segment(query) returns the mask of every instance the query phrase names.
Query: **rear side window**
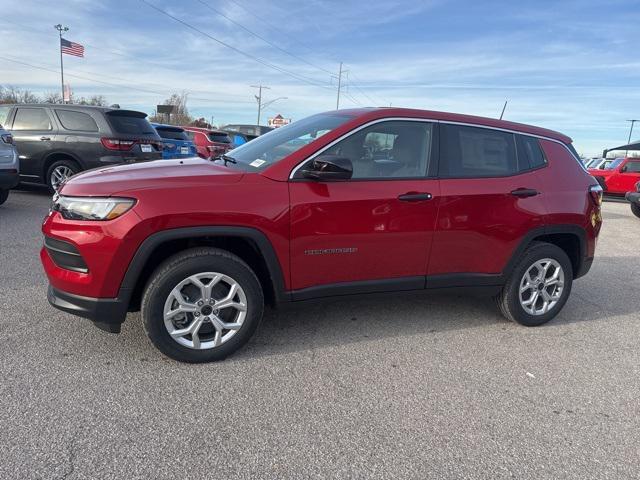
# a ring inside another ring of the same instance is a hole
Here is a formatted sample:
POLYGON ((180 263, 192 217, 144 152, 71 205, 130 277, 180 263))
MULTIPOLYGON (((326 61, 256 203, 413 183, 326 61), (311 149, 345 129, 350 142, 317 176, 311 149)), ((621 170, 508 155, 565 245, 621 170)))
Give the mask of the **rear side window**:
POLYGON ((214 142, 225 143, 231 143, 231 140, 228 134, 225 133, 209 132, 208 136, 210 141, 214 142))
POLYGON ((19 108, 16 113, 13 125, 12 130, 51 130, 52 126, 48 115, 44 109, 40 108, 19 108))
POLYGON ((62 125, 66 130, 79 131, 94 132, 98 132, 98 126, 92 117, 85 113, 66 110, 56 110, 56 114, 62 125))
POLYGON ((156 128, 157 131, 161 138, 165 139, 182 140, 188 140, 187 134, 184 131, 176 129, 156 128))
POLYGON ((538 168, 546 164, 546 160, 537 138, 523 135, 516 135, 516 141, 518 162, 521 170, 538 168))
POLYGON ((114 130, 118 133, 122 134, 135 135, 154 134, 154 129, 145 117, 123 115, 121 114, 107 114, 109 122, 114 130))
POLYGON ((510 133, 478 127, 473 127, 441 124, 441 155, 440 176, 454 178, 496 177, 513 175, 519 171, 514 139, 514 135, 510 133))

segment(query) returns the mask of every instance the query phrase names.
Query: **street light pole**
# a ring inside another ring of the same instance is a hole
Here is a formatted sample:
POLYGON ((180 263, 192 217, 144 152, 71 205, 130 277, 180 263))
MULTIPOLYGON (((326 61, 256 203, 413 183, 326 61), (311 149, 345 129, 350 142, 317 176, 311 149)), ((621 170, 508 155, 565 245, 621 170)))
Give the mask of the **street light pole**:
MULTIPOLYGON (((631 125, 627 143, 627 145, 630 144, 634 125, 636 121, 637 122, 640 121, 640 120, 636 119, 629 119, 631 120, 626 120, 631 123, 631 125)), ((625 158, 628 154, 628 150, 626 150, 625 153, 625 158)))
POLYGON ((54 25, 54 27, 59 33, 60 40, 59 41, 60 56, 61 78, 61 101, 64 105, 65 102, 64 95, 64 81, 63 64, 62 41, 62 36, 63 32, 68 32, 69 28, 61 24, 54 25))
POLYGON ((262 90, 265 89, 270 89, 270 87, 260 84, 258 85, 251 85, 251 88, 258 88, 258 95, 254 95, 256 99, 258 104, 258 108, 257 125, 260 125, 261 114, 262 106, 263 108, 262 101, 262 90))

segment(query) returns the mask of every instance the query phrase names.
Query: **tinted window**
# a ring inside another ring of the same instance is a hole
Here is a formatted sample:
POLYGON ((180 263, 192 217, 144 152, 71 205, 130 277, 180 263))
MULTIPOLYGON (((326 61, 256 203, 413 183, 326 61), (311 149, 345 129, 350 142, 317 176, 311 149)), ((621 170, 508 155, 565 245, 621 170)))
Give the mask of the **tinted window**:
POLYGON ((56 114, 62 125, 67 130, 79 131, 98 132, 98 126, 91 116, 85 113, 66 110, 56 110, 56 114))
POLYGON ((492 177, 512 175, 519 171, 515 151, 514 135, 510 133, 477 127, 460 126, 443 124, 441 128, 441 156, 440 175, 444 177, 462 178, 477 177, 492 177))
POLYGON ((178 129, 171 129, 159 127, 156 130, 161 138, 167 139, 182 140, 188 140, 187 134, 183 131, 178 129))
POLYGON ((19 108, 16 113, 12 129, 15 130, 51 130, 52 128, 49 117, 45 110, 40 108, 19 108))
POLYGON ((323 153, 347 157, 353 164, 353 178, 413 178, 426 176, 430 154, 433 129, 433 125, 425 122, 399 121, 389 121, 375 124, 353 134, 339 142, 323 153))
POLYGON ((517 154, 520 170, 531 168, 537 168, 546 164, 545 158, 537 138, 521 135, 516 135, 517 154))
POLYGON ((195 132, 187 130, 186 129, 185 133, 189 140, 194 141, 195 133, 195 132))
POLYGON ((640 171, 640 162, 628 162, 625 166, 625 173, 639 173, 640 171))
POLYGON ((231 143, 231 140, 228 134, 224 133, 213 132, 209 132, 208 135, 210 141, 214 142, 227 143, 231 143))
POLYGON ((137 135, 146 134, 153 134, 154 130, 146 118, 137 116, 132 116, 117 114, 107 114, 107 116, 111 125, 116 132, 123 134, 137 135))
POLYGON ((624 158, 616 158, 610 163, 606 165, 606 169, 614 169, 621 165, 621 164, 624 160, 624 158))
POLYGON ((0 106, 0 126, 6 125, 6 121, 11 108, 12 107, 4 106, 0 106))

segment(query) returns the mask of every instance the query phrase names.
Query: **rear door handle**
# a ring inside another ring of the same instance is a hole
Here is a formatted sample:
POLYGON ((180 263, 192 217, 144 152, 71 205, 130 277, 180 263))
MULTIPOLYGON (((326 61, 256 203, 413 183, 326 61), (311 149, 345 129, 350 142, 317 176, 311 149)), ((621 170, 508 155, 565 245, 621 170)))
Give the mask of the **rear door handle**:
POLYGON ((416 202, 430 200, 432 199, 432 195, 429 193, 424 193, 410 192, 398 196, 398 200, 402 201, 411 202, 416 202))
POLYGON ((44 141, 49 141, 52 139, 49 137, 43 136, 39 138, 41 139, 39 140, 44 141))
POLYGON ((539 193, 538 191, 534 189, 522 188, 518 188, 518 189, 511 191, 511 195, 524 198, 527 197, 532 197, 538 195, 539 193))

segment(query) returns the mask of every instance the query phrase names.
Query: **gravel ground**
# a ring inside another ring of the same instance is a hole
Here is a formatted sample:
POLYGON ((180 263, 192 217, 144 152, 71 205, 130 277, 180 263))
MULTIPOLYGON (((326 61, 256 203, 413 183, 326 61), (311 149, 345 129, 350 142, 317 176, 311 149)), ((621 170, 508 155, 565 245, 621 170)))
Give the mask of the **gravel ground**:
POLYGON ((0 478, 29 479, 325 478, 450 478, 613 479, 638 478, 640 471, 640 297, 636 288, 640 266, 638 247, 640 219, 633 217, 626 203, 606 203, 597 257, 590 274, 576 282, 570 300, 559 317, 545 327, 529 329, 504 321, 489 300, 457 296, 401 295, 300 305, 269 313, 251 344, 221 364, 183 365, 162 356, 145 337, 138 314, 130 315, 120 335, 111 335, 47 305, 46 282, 38 257, 41 240, 39 228, 50 198, 37 189, 14 191, 0 213, 0 478))

